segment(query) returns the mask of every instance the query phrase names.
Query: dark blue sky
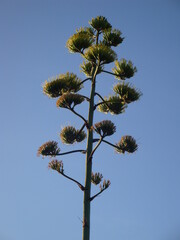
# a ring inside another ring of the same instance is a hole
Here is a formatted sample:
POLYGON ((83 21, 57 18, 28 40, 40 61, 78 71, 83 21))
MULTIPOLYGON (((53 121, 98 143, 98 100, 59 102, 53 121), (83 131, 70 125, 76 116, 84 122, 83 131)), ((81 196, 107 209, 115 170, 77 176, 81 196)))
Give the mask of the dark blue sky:
MULTIPOLYGON (((56 108, 55 101, 47 98, 42 92, 42 84, 46 79, 68 71, 76 73, 83 81, 84 77, 80 71, 79 66, 82 62, 81 56, 70 54, 65 46, 68 38, 81 26, 87 26, 92 17, 99 15, 105 16, 114 28, 120 29, 126 40, 116 49, 119 59, 124 58, 132 60, 138 70, 134 78, 129 81, 143 92, 141 100, 129 106, 124 114, 115 116, 96 113, 95 122, 106 119, 111 119, 117 127, 117 133, 111 137, 113 143, 118 142, 122 135, 131 135, 135 137, 139 145, 139 149, 134 155, 121 155, 115 154, 113 148, 103 145, 96 153, 93 164, 94 171, 100 171, 106 179, 111 179, 111 185, 109 189, 92 203, 91 239, 154 240, 180 240, 180 234, 180 173, 179 141, 180 103, 180 5, 179 1, 124 1, 101 1, 52 1, 0 0, 0 81, 1 85, 0 104, 1 109, 0 126, 0 240, 18 240, 81 239, 82 223, 81 225, 83 195, 77 186, 55 173, 47 169, 48 161, 37 157, 36 153, 39 146, 49 140, 59 141, 60 147, 63 151, 85 147, 85 143, 71 147, 62 145, 59 138, 59 133, 62 127, 71 124, 78 128, 82 122, 65 110, 56 108)), ((85 170, 84 156, 78 155, 64 156, 65 171, 83 183, 85 170)), ((97 90, 103 95, 107 96, 112 93, 112 87, 117 81, 113 77, 103 74, 97 81, 97 90)), ((89 86, 88 82, 82 93, 89 94, 89 86)), ((83 115, 86 116, 87 104, 82 106, 83 115)), ((111 70, 113 63, 106 69, 111 70)), ((98 190, 93 188, 93 194, 98 190)))

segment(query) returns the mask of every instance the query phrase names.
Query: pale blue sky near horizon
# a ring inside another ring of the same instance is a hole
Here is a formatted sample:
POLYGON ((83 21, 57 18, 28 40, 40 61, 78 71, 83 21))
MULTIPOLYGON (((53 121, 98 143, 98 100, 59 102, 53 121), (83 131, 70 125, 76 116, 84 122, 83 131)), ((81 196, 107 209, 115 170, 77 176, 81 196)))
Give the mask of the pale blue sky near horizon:
MULTIPOLYGON (((42 85, 45 80, 60 73, 73 72, 78 75, 81 79, 85 79, 79 67, 83 60, 79 55, 70 54, 65 46, 68 38, 81 26, 88 26, 88 20, 99 15, 105 16, 114 28, 120 29, 125 38, 122 44, 114 50, 118 53, 118 59, 125 58, 132 61, 139 71, 128 81, 142 91, 143 95, 139 101, 130 105, 124 114, 115 116, 96 112, 94 122, 109 119, 115 123, 118 131, 108 140, 117 143, 123 135, 131 135, 138 141, 139 149, 135 154, 119 155, 114 153, 114 149, 104 144, 99 148, 94 157, 93 164, 93 172, 102 172, 103 176, 111 181, 111 187, 92 202, 91 213, 91 239, 154 240, 180 240, 180 162, 179 151, 180 93, 180 1, 174 0, 143 1, 139 0, 83 1, 29 0, 0 0, 0 82, 1 86, 0 103, 1 110, 0 125, 0 240, 36 240, 81 239, 82 233, 82 212, 83 194, 76 185, 54 172, 47 169, 48 160, 37 157, 37 149, 43 143, 49 140, 58 141, 62 152, 66 150, 84 148, 86 143, 64 146, 59 139, 59 132, 64 125, 71 124, 78 128, 83 122, 64 109, 57 109, 55 101, 44 96, 42 92, 42 85)), ((58 158, 64 161, 65 172, 83 183, 85 170, 84 155, 75 154, 58 158)), ((103 74, 97 78, 97 89, 104 97, 112 93, 112 87, 117 81, 112 76, 103 74)), ((87 103, 76 109, 86 116, 87 103)), ((88 95, 90 84, 86 83, 81 92, 88 95)), ((92 193, 96 193, 99 189, 93 186, 92 193)), ((113 63, 105 68, 111 70, 113 63)))

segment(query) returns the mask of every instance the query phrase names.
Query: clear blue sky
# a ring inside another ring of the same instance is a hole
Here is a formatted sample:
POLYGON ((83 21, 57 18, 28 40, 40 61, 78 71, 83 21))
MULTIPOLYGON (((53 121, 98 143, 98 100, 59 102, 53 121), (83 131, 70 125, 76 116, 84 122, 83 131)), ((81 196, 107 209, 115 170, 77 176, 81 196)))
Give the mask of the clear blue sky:
MULTIPOLYGON (((117 133, 111 138, 113 143, 118 142, 122 135, 132 135, 138 140, 139 150, 133 155, 116 155, 111 147, 104 145, 96 152, 93 165, 93 170, 102 172, 104 177, 111 180, 111 187, 99 197, 93 201, 91 210, 92 216, 91 239, 152 240, 180 240, 180 162, 179 151, 180 93, 180 4, 178 0, 151 1, 99 0, 84 1, 10 0, 0 0, 0 84, 1 88, 0 101, 1 114, 0 119, 0 240, 58 240, 81 239, 82 225, 82 206, 83 194, 75 185, 57 174, 47 169, 48 160, 36 157, 36 153, 39 146, 48 140, 54 140, 59 141, 61 150, 65 151, 71 147, 63 146, 59 139, 59 133, 62 126, 73 124, 77 127, 81 126, 81 121, 66 111, 57 109, 54 102, 42 94, 42 83, 48 78, 68 71, 73 72, 83 79, 84 77, 79 71, 79 65, 83 60, 77 55, 68 53, 65 45, 68 38, 81 26, 87 26, 90 19, 99 15, 104 15, 110 21, 114 28, 119 28, 125 38, 124 42, 117 48, 118 58, 131 59, 138 69, 137 75, 129 81, 144 92, 141 100, 129 106, 125 114, 114 116, 97 113, 94 122, 109 118, 117 125, 117 133)), ((59 159, 64 160, 65 171, 83 183, 85 169, 83 156, 76 154, 59 159)), ((106 96, 112 93, 112 87, 116 80, 110 76, 103 75, 97 82, 97 90, 106 96)), ((88 82, 82 93, 88 94, 89 86, 88 82)), ((85 143, 78 145, 74 145, 73 149, 85 147, 85 143)), ((84 117, 86 115, 87 105, 83 106, 84 117)), ((109 71, 113 66, 106 66, 109 71)), ((99 189, 92 188, 94 193, 99 189)))

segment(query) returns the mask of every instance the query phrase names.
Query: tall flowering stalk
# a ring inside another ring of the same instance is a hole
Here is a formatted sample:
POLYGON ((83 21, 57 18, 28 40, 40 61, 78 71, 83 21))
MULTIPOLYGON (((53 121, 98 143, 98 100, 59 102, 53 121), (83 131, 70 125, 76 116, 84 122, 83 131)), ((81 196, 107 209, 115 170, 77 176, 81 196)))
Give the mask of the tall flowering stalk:
POLYGON ((86 149, 79 149, 66 152, 61 152, 57 142, 51 141, 44 143, 38 150, 38 155, 45 157, 56 157, 67 154, 79 153, 86 154, 85 169, 85 181, 84 185, 77 180, 65 174, 64 167, 62 160, 54 159, 50 161, 48 166, 69 180, 77 184, 80 189, 84 192, 83 207, 83 227, 82 240, 90 240, 90 205, 93 200, 110 186, 110 180, 103 180, 102 173, 92 173, 92 163, 95 152, 103 142, 104 143, 114 148, 117 153, 132 153, 136 151, 138 147, 135 139, 131 136, 122 136, 119 142, 114 144, 104 139, 116 133, 116 126, 109 120, 104 120, 94 124, 94 111, 97 110, 101 112, 114 114, 118 115, 123 113, 130 103, 138 100, 143 94, 129 83, 124 83, 126 79, 133 77, 137 70, 130 61, 123 59, 118 62, 116 52, 111 47, 117 47, 124 40, 120 31, 113 28, 104 16, 99 16, 90 20, 88 27, 78 29, 68 40, 66 46, 71 53, 77 53, 81 55, 84 60, 81 66, 81 70, 87 77, 83 80, 79 79, 75 74, 68 72, 60 75, 55 78, 45 82, 43 86, 43 92, 50 98, 58 98, 56 104, 58 108, 65 108, 80 118, 83 123, 79 130, 71 126, 67 126, 62 129, 60 136, 63 144, 72 144, 80 142, 87 138, 87 142, 86 149), (102 73, 110 74, 120 81, 114 88, 114 95, 107 97, 102 97, 100 93, 96 92, 96 86, 97 76, 102 73), (75 110, 76 106, 81 104, 88 100, 89 108, 87 118, 80 113, 75 110), (78 93, 87 81, 91 81, 91 87, 90 96, 85 96, 78 93), (91 183, 99 186, 100 190, 95 195, 91 196, 91 183), (105 65, 114 62, 115 65, 111 72, 105 70, 105 65), (99 97, 99 102, 95 102, 95 96, 99 97), (98 138, 94 138, 94 133, 98 135, 98 138))

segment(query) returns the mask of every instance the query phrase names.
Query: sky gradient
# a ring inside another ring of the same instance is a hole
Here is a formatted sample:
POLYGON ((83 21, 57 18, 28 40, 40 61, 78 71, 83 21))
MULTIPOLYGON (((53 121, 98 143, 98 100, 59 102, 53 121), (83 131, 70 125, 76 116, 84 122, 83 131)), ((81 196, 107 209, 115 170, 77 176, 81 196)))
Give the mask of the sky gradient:
MULTIPOLYGON (((110 188, 92 202, 91 213, 91 239, 152 240, 180 240, 180 159, 179 154, 180 90, 180 2, 175 0, 170 1, 122 1, 110 0, 74 1, 38 0, 26 1, 18 0, 14 1, 0 0, 0 81, 1 85, 0 104, 1 109, 0 128, 0 240, 38 240, 81 239, 82 231, 82 210, 83 194, 76 185, 47 168, 48 160, 37 157, 37 150, 40 145, 49 140, 57 140, 62 151, 84 148, 86 143, 64 146, 59 139, 59 133, 62 127, 71 124, 78 128, 83 122, 64 109, 57 109, 55 101, 42 94, 42 85, 45 80, 60 73, 73 72, 82 79, 86 79, 80 71, 81 57, 75 54, 70 54, 65 46, 68 38, 81 26, 88 26, 88 20, 99 15, 105 16, 114 28, 120 29, 125 38, 122 44, 114 50, 118 53, 118 59, 124 58, 133 62, 138 71, 129 82, 142 91, 143 95, 139 101, 130 105, 124 114, 115 116, 96 112, 94 123, 106 119, 112 120, 117 128, 117 132, 108 140, 117 143, 123 135, 131 135, 138 141, 139 149, 135 154, 119 155, 114 153, 114 149, 104 144, 99 148, 94 157, 93 170, 101 172, 106 179, 110 179, 111 184, 110 188)), ((84 156, 76 154, 62 157, 66 173, 84 182, 85 167, 84 156)), ((97 80, 97 89, 104 97, 112 93, 112 87, 118 81, 109 75, 102 74, 97 80)), ((90 84, 88 82, 81 92, 89 95, 90 84)), ((86 117, 87 103, 78 108, 86 117)), ((114 64, 109 64, 106 69, 110 71, 114 64)), ((92 192, 97 192, 98 188, 93 187, 92 192)))

